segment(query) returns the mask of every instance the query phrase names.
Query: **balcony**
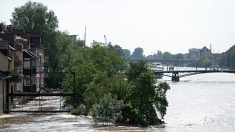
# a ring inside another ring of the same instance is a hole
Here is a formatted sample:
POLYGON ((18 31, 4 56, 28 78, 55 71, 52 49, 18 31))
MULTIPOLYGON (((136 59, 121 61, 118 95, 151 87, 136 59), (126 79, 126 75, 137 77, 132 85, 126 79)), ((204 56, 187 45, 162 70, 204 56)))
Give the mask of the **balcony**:
POLYGON ((17 83, 22 81, 22 76, 15 74, 14 75, 10 75, 10 77, 6 79, 9 81, 12 82, 17 83))
POLYGON ((36 92, 36 84, 31 85, 33 86, 24 86, 23 89, 24 92, 36 92))
POLYGON ((36 68, 34 67, 29 68, 31 69, 23 69, 23 74, 26 75, 36 74, 36 68))

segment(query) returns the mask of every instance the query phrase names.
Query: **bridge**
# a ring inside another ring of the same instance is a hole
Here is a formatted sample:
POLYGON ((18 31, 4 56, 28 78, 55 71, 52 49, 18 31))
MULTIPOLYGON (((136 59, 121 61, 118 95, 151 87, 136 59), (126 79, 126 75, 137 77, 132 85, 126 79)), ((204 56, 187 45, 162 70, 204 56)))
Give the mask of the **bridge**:
MULTIPOLYGON (((141 60, 148 62, 159 62, 166 65, 172 65, 176 66, 179 65, 177 66, 182 65, 188 65, 196 63, 198 60, 199 59, 156 59, 153 58, 149 59, 143 59, 141 60)), ((140 61, 141 59, 135 59, 131 59, 132 62, 140 61)))
POLYGON ((155 75, 158 76, 166 76, 171 77, 172 81, 177 82, 179 81, 181 77, 184 77, 198 74, 209 73, 235 73, 235 70, 225 70, 219 69, 221 70, 180 70, 164 71, 154 71, 155 75), (165 73, 170 73, 168 74, 165 73), (170 74, 172 75, 169 75, 170 74))

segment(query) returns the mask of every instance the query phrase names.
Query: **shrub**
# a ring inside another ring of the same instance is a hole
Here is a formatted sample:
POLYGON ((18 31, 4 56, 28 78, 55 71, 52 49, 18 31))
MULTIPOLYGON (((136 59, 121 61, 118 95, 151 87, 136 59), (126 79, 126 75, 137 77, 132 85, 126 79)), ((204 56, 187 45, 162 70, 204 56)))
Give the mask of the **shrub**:
POLYGON ((98 104, 95 104, 92 106, 91 113, 90 113, 93 117, 95 121, 107 122, 108 123, 110 122, 115 123, 117 119, 121 118, 121 109, 123 106, 124 105, 122 100, 117 100, 116 97, 111 97, 113 96, 109 93, 110 94, 105 94, 103 98, 101 99, 100 100, 98 104))
POLYGON ((73 115, 77 115, 75 116, 80 115, 84 115, 85 113, 85 108, 82 104, 81 106, 79 106, 75 108, 72 109, 70 113, 73 115))

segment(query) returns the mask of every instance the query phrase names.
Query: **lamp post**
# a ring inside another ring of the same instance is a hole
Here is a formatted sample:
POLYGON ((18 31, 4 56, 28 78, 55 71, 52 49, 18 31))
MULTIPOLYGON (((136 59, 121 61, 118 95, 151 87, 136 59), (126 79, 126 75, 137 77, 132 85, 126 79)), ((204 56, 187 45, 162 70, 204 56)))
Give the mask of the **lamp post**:
POLYGON ((42 67, 42 63, 41 58, 42 60, 42 55, 43 54, 39 53, 39 92, 41 92, 41 81, 42 83, 41 79, 41 75, 42 67))

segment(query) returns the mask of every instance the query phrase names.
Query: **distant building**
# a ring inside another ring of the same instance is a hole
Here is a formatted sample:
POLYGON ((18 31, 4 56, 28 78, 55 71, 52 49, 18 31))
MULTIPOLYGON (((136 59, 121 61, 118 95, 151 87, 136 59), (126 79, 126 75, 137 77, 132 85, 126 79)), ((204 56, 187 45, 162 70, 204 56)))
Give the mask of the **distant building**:
POLYGON ((201 49, 200 50, 200 58, 210 57, 211 55, 212 54, 210 49, 209 49, 205 46, 201 49))
POLYGON ((193 49, 189 49, 188 59, 191 59, 196 60, 200 59, 200 49, 192 48, 193 49))
POLYGON ((210 55, 212 54, 210 49, 208 49, 205 45, 202 49, 198 49, 194 48, 189 49, 188 58, 189 59, 198 60, 202 58, 208 57, 212 56, 210 55))

